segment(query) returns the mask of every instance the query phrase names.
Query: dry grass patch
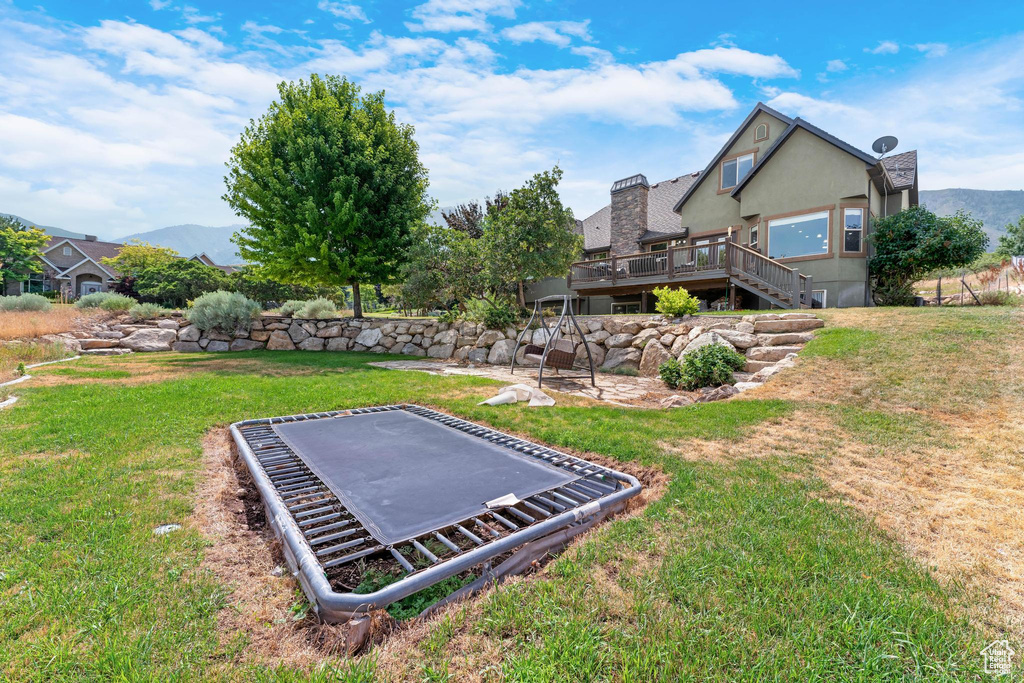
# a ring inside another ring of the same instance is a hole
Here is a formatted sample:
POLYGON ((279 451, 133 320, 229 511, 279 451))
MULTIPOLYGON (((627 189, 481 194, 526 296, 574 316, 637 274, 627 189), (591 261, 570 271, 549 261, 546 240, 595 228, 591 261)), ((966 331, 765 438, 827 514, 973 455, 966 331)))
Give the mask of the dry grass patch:
POLYGON ((108 315, 103 312, 82 310, 69 305, 55 305, 48 311, 42 312, 26 311, 22 312, 0 311, 0 340, 33 339, 46 335, 72 331, 91 319, 108 315))

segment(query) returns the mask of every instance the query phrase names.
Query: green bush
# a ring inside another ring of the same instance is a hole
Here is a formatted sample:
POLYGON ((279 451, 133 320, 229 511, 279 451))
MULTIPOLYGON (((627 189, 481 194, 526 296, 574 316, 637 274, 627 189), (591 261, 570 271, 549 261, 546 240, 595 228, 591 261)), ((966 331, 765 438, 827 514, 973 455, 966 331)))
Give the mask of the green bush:
POLYGON ((683 388, 687 390, 694 390, 704 387, 714 387, 734 383, 733 372, 744 367, 747 358, 722 344, 709 344, 683 356, 682 362, 671 359, 659 366, 659 374, 664 382, 672 388, 683 388))
POLYGON ((113 292, 97 292, 80 297, 75 304, 76 307, 84 309, 97 308, 107 299, 117 295, 113 292))
POLYGON ((1015 306, 1024 305, 1024 299, 1021 295, 1000 290, 990 290, 978 293, 978 297, 982 305, 1001 306, 1015 306))
POLYGON ((305 303, 299 310, 294 313, 295 317, 306 319, 324 319, 337 317, 337 312, 335 304, 330 300, 322 297, 318 297, 305 303))
POLYGON ((307 302, 303 300, 287 300, 279 308, 279 313, 284 316, 294 316, 307 302))
POLYGON ((699 310, 699 300, 688 293, 687 289, 671 289, 667 287, 660 287, 652 290, 657 299, 655 306, 656 311, 670 317, 679 317, 696 314, 699 310))
POLYGON ((451 324, 457 321, 460 316, 460 312, 456 309, 444 311, 437 316, 438 322, 451 324))
POLYGON ((519 321, 521 312, 517 305, 493 305, 486 308, 483 313, 483 322, 488 329, 505 329, 509 327, 514 327, 519 321))
POLYGON ((129 310, 138 303, 135 299, 121 294, 107 292, 109 295, 100 302, 99 307, 104 310, 110 312, 124 312, 129 310))
POLYGON ((32 311, 41 312, 48 311, 52 306, 51 302, 45 297, 39 294, 27 293, 26 294, 11 296, 0 296, 0 310, 15 312, 32 311))
POLYGON ((186 315, 187 319, 203 331, 215 330, 228 334, 239 328, 249 329, 253 320, 257 319, 261 313, 261 305, 237 292, 227 292, 222 290, 204 294, 195 299, 186 315))
POLYGON ((156 304, 150 303, 137 303, 128 310, 129 317, 134 321, 141 321, 169 315, 172 311, 156 304))

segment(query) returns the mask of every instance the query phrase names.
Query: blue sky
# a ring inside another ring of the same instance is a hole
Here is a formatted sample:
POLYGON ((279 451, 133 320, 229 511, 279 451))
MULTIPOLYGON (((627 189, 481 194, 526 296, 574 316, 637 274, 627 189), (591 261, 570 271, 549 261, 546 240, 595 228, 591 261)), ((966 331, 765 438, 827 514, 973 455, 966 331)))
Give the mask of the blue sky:
POLYGON ((517 186, 533 173, 559 163, 565 171, 562 196, 581 219, 606 203, 612 181, 641 171, 653 182, 701 169, 757 100, 803 117, 865 150, 882 133, 900 137, 900 150, 919 149, 922 188, 1022 189, 1024 180, 1024 4, 890 3, 880 10, 863 3, 800 4, 490 0, 295 0, 285 3, 154 0, 0 2, 0 209, 40 222, 111 237, 178 223, 227 224, 237 221, 222 200, 224 162, 246 121, 263 113, 279 81, 318 72, 346 75, 370 90, 383 89, 401 121, 415 124, 434 199, 444 206, 517 186))

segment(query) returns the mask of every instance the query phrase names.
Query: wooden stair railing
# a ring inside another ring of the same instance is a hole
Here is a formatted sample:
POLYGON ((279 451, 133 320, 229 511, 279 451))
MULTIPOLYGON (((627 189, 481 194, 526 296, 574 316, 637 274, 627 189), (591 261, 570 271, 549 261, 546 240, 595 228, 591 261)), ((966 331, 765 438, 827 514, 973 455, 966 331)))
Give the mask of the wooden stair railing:
POLYGON ((812 307, 812 278, 799 273, 798 269, 788 267, 756 251, 729 241, 726 245, 726 269, 729 276, 757 289, 792 308, 812 307))

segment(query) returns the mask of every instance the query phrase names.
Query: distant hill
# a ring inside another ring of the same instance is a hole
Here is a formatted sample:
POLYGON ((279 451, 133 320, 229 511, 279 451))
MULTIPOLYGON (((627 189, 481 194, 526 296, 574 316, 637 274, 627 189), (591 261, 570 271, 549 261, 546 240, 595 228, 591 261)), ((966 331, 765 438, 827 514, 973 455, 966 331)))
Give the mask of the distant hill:
POLYGON ((998 236, 1004 234, 1006 224, 1016 223, 1024 213, 1024 190, 1012 190, 994 191, 954 188, 949 189, 926 191, 922 190, 919 194, 919 201, 931 211, 942 216, 953 215, 959 209, 967 210, 974 218, 981 219, 991 240, 989 250, 994 249, 998 242, 998 236))
POLYGON ((12 218, 29 227, 34 227, 42 230, 52 236, 70 238, 84 238, 84 234, 69 231, 51 226, 43 226, 13 214, 0 214, 0 215, 12 218))
POLYGON ((167 227, 145 232, 131 234, 121 237, 116 241, 126 241, 137 239, 156 245, 170 248, 187 257, 194 254, 205 253, 219 265, 234 265, 242 262, 236 247, 230 240, 231 236, 245 226, 236 225, 213 227, 190 224, 167 227))

